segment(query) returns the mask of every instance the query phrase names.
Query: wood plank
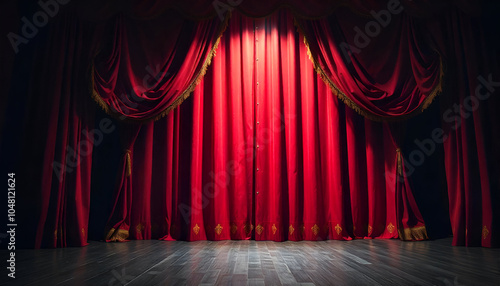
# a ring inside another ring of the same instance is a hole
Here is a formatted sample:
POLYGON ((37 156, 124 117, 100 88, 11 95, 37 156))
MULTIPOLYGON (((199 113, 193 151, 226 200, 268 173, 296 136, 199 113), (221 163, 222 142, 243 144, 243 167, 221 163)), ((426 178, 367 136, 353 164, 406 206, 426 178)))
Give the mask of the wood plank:
MULTIPOLYGON (((451 247, 451 238, 434 241, 406 242, 395 240, 380 240, 277 242, 267 241, 210 241, 188 242, 164 241, 132 241, 125 243, 114 243, 92 242, 86 247, 76 248, 32 250, 20 250, 16 252, 17 279, 0 277, 0 285, 189 285, 375 285, 500 285, 500 249, 451 247)), ((1 257, 6 257, 7 251, 0 251, 1 257)))

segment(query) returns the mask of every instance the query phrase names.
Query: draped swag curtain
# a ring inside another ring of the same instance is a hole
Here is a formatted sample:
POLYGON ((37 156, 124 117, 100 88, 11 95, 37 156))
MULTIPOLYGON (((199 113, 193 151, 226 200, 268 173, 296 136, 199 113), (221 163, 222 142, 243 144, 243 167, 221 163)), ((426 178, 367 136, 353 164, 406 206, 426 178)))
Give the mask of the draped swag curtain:
MULTIPOLYGON (((439 91, 442 65, 449 69, 449 83, 459 82, 445 94, 444 115, 454 103, 463 103, 480 86, 491 95, 498 94, 494 84, 498 60, 490 50, 483 49, 489 37, 472 31, 484 24, 443 1, 402 2, 404 13, 393 17, 391 23, 360 52, 340 57, 336 44, 352 43, 354 17, 362 28, 371 19, 370 10, 385 9, 368 1, 333 1, 324 7, 317 1, 305 6, 299 1, 277 1, 234 1, 220 9, 203 1, 143 1, 141 5, 129 0, 123 5, 109 4, 89 11, 109 20, 91 25, 81 19, 91 19, 84 9, 71 9, 49 25, 45 43, 38 44, 40 51, 52 51, 53 47, 64 47, 63 53, 51 52, 33 68, 39 72, 32 82, 39 88, 29 90, 28 106, 45 106, 50 112, 31 112, 26 124, 25 149, 22 162, 34 179, 22 196, 31 203, 22 208, 36 211, 35 232, 25 229, 25 237, 34 238, 34 247, 60 247, 86 244, 87 238, 93 143, 98 144, 92 128, 93 113, 85 101, 87 84, 91 81, 94 98, 109 113, 123 120, 119 127, 123 155, 106 231, 106 239, 112 241, 155 238, 196 240, 201 239, 266 239, 275 240, 379 238, 426 239, 425 226, 412 195, 411 177, 405 176, 405 155, 401 147, 404 128, 363 118, 339 102, 332 92, 365 115, 386 119, 417 113, 439 91), (438 12, 443 17, 415 22, 409 15, 425 15, 438 12), (235 9, 248 16, 271 16, 265 19, 252 20, 237 14, 235 9), (218 54, 204 79, 204 73, 217 49, 218 54), (420 40, 428 32, 433 47, 420 40), (223 32, 231 9, 233 13, 227 32, 223 32), (285 12, 273 13, 286 6, 295 16, 285 12), (293 18, 307 40, 297 33, 293 18), (346 20, 347 11, 356 11, 356 15, 346 20), (173 109, 193 91, 186 103, 173 109), (33 160, 44 168, 40 171, 32 164, 33 160), (345 76, 336 78, 339 69, 345 76), (192 22, 186 18, 206 19, 192 22), (392 66, 396 59, 402 65, 392 66)), ((499 246, 498 222, 493 219, 498 208, 499 171, 498 132, 498 96, 491 96, 487 104, 471 110, 470 117, 457 116, 453 126, 444 116, 445 160, 455 245, 499 246)), ((453 1, 460 9, 477 12, 469 1, 453 1)))
POLYGON ((164 239, 211 240, 227 239, 289 240, 346 239, 372 237, 390 238, 399 236, 408 240, 419 240, 427 238, 422 218, 412 196, 409 184, 397 179, 397 147, 391 139, 391 131, 361 118, 351 110, 342 111, 328 88, 317 75, 308 57, 308 51, 296 29, 293 18, 289 13, 282 11, 262 20, 252 20, 235 13, 218 49, 218 55, 201 85, 194 91, 192 104, 182 108, 163 122, 149 123, 143 126, 135 144, 128 144, 126 158, 133 158, 130 175, 123 166, 114 209, 108 225, 107 241, 123 241, 129 235, 136 240, 164 235, 164 239), (169 133, 163 126, 183 126, 168 142, 156 143, 169 133), (158 168, 163 160, 169 163, 169 169, 158 168), (166 191, 159 201, 158 192, 166 191), (388 149, 375 155, 375 150, 388 149))
POLYGON ((115 22, 108 36, 111 42, 108 46, 104 46, 94 60, 93 73, 94 98, 107 112, 116 114, 122 118, 141 120, 158 119, 172 110, 188 97, 204 74, 217 47, 220 36, 227 23, 214 20, 208 20, 195 22, 187 20, 173 12, 162 17, 147 21, 135 20, 121 16, 115 17, 115 22))
POLYGON ((327 20, 309 21, 299 20, 299 25, 305 34, 307 39, 314 39, 306 42, 311 49, 312 59, 318 72, 337 95, 341 99, 349 106, 368 118, 377 120, 408 116, 420 112, 428 106, 441 89, 442 69, 439 54, 430 48, 414 19, 404 14, 398 14, 404 9, 400 7, 391 11, 397 13, 391 15, 389 11, 381 12, 379 16, 383 22, 377 31, 376 26, 367 24, 363 33, 364 39, 359 32, 359 21, 352 12, 343 11, 327 18, 327 20), (372 51, 377 51, 376 57, 372 51))

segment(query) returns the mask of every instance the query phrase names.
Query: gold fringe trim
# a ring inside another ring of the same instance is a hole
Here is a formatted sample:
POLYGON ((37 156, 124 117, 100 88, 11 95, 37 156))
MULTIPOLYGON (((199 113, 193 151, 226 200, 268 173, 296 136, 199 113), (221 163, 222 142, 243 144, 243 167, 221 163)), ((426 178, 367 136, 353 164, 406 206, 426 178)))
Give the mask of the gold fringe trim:
POLYGON ((105 240, 111 242, 121 242, 127 240, 127 239, 129 236, 129 231, 124 229, 119 229, 111 228, 108 232, 106 236, 105 240))
POLYGON ((215 56, 222 37, 228 26, 232 14, 228 12, 219 30, 216 40, 199 72, 185 91, 181 95, 176 98, 172 104, 159 114, 145 119, 133 119, 129 118, 123 119, 123 116, 111 110, 108 104, 103 100, 95 89, 94 74, 94 59, 91 63, 91 95, 95 102, 109 115, 115 117, 122 117, 120 119, 125 121, 142 122, 156 121, 164 117, 177 107, 190 96, 205 75, 209 66, 211 65, 213 57, 215 56))
POLYGON ((439 81, 438 85, 434 88, 430 95, 425 99, 421 105, 419 114, 420 113, 422 112, 429 107, 437 95, 441 94, 443 90, 444 74, 444 68, 443 59, 440 53, 436 50, 434 51, 439 54, 440 66, 440 70, 439 81))
POLYGON ((332 81, 323 69, 316 58, 312 54, 307 36, 299 22, 295 17, 294 19, 294 23, 297 28, 298 32, 302 34, 304 38, 303 40, 306 47, 308 56, 312 63, 315 70, 323 81, 327 84, 335 96, 337 96, 344 104, 364 117, 373 121, 396 121, 408 119, 424 111, 433 101, 436 96, 442 92, 442 89, 444 74, 443 64, 441 55, 438 52, 440 59, 440 69, 439 82, 428 97, 423 101, 419 108, 408 114, 388 117, 376 115, 363 108, 346 96, 332 81))
POLYGON ((402 232, 401 229, 398 229, 399 238, 404 241, 423 240, 427 240, 428 238, 427 232, 425 226, 419 226, 421 227, 408 228, 404 228, 402 232))
POLYGON ((105 103, 103 99, 100 96, 95 89, 95 82, 94 78, 95 74, 95 67, 94 60, 92 60, 90 64, 90 83, 89 87, 91 94, 93 100, 101 107, 103 111, 109 115, 115 116, 116 114, 112 112, 111 111, 107 103, 105 103))
POLYGON ((131 153, 131 150, 127 149, 126 152, 125 157, 126 155, 126 176, 129 177, 131 175, 132 171, 131 153))

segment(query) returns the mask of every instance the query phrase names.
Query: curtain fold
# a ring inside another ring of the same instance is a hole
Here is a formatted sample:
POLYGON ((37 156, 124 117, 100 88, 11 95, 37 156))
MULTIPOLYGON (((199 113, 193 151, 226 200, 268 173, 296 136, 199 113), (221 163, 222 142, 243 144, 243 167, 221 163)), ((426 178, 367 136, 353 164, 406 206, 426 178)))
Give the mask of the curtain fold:
POLYGON ((181 106, 161 120, 144 124, 133 147, 130 239, 197 240, 250 239, 261 240, 309 240, 371 238, 397 238, 401 227, 415 226, 408 218, 414 216, 413 209, 405 205, 414 198, 408 195, 409 189, 398 189, 386 181, 384 171, 396 172, 394 145, 390 140, 391 133, 381 124, 364 118, 338 101, 317 74, 308 57, 308 52, 289 12, 283 11, 264 19, 252 19, 235 12, 211 66, 191 97, 181 106), (404 208, 397 202, 399 196, 403 198, 404 208))
MULTIPOLYGON (((248 19, 236 11, 227 33, 222 36, 228 18, 218 19, 211 6, 197 11, 211 19, 193 23, 169 9, 186 10, 188 1, 175 7, 144 3, 135 16, 155 18, 148 22, 138 19, 126 8, 110 22, 108 34, 80 21, 73 9, 54 20, 33 44, 33 77, 28 77, 27 115, 22 164, 26 169, 18 181, 27 182, 20 196, 24 215, 30 217, 20 229, 34 247, 85 246, 87 242, 92 153, 100 126, 93 123, 94 109, 86 100, 88 82, 92 82, 95 99, 110 113, 126 121, 146 121, 166 116, 162 120, 122 128, 123 155, 113 201, 114 207, 106 228, 106 240, 113 241, 132 239, 196 240, 211 239, 302 240, 372 238, 397 238, 419 240, 426 237, 424 224, 412 194, 412 184, 406 176, 402 135, 382 124, 360 116, 333 97, 330 88, 351 107, 374 119, 403 118, 421 111, 441 88, 443 58, 449 72, 447 96, 442 99, 445 160, 454 245, 499 246, 498 225, 500 170, 498 95, 498 58, 489 45, 488 34, 481 32, 484 23, 458 10, 443 14, 440 19, 417 21, 405 14, 391 15, 392 22, 362 48, 356 46, 356 27, 363 29, 368 19, 340 7, 329 19, 307 21, 301 18, 316 18, 317 1, 304 9, 304 14, 296 16, 301 4, 268 1, 256 15, 264 16, 281 7, 290 7, 265 19, 248 19), (295 31, 292 13, 307 39, 307 46, 302 43, 303 36, 295 31), (430 33, 436 47, 431 46, 423 35, 425 31, 430 33), (221 40, 213 65, 202 78, 221 40), (192 92, 193 96, 183 106, 173 109, 192 92)), ((244 11, 256 3, 246 2, 235 8, 244 11)), ((417 15, 425 6, 404 1, 404 5, 417 5, 417 15)), ((463 7, 467 7, 467 1, 456 1, 463 7)))
POLYGON ((441 89, 443 71, 439 54, 429 46, 414 19, 403 13, 403 6, 389 11, 384 10, 371 21, 365 20, 346 10, 338 11, 333 15, 325 19, 311 21, 297 20, 298 26, 305 34, 305 39, 310 50, 310 56, 318 72, 336 95, 352 108, 364 116, 374 120, 391 120, 396 117, 403 118, 420 112, 428 106, 441 89))
POLYGON ((94 106, 88 99, 85 88, 87 81, 88 64, 85 60, 90 58, 89 50, 84 49, 83 44, 91 39, 89 27, 78 21, 74 21, 73 14, 69 13, 57 20, 47 38, 39 44, 40 52, 38 56, 43 55, 43 59, 35 64, 33 82, 36 87, 29 90, 28 105, 35 110, 29 114, 26 148, 28 156, 24 161, 26 165, 39 164, 39 169, 33 166, 26 170, 31 177, 27 181, 33 180, 34 185, 23 191, 23 205, 33 205, 29 202, 35 201, 37 206, 25 210, 32 218, 25 222, 32 221, 36 231, 33 239, 35 248, 48 247, 85 246, 87 242, 90 196, 90 188, 93 145, 96 138, 93 120, 94 106), (42 150, 43 157, 40 162, 37 161, 37 153, 42 150), (63 52, 51 48, 55 46, 61 47, 63 52))
POLYGON ((132 174, 133 150, 134 144, 141 129, 141 125, 137 124, 130 124, 122 123, 120 131, 121 142, 123 146, 123 157, 120 163, 121 165, 117 178, 117 187, 113 196, 114 200, 113 208, 106 227, 105 234, 105 239, 107 242, 116 241, 124 241, 128 238, 131 222, 130 220, 131 212, 133 188, 132 174))
POLYGON ((121 15, 115 17, 112 28, 107 36, 113 40, 107 45, 102 45, 100 53, 96 55, 92 69, 93 85, 93 97, 97 102, 107 113, 115 115, 121 119, 125 119, 143 121, 161 118, 185 100, 193 90, 204 74, 214 54, 220 37, 227 24, 226 20, 221 21, 217 19, 193 22, 171 12, 149 21, 137 20, 121 15))
POLYGON ((489 24, 486 20, 467 16, 456 10, 449 12, 440 20, 428 24, 440 29, 431 29, 433 38, 439 48, 449 60, 449 89, 442 102, 442 127, 445 137, 444 144, 446 173, 450 210, 450 217, 453 234, 453 245, 496 247, 500 246, 498 211, 500 206, 500 180, 498 175, 500 168, 500 153, 497 146, 500 142, 499 125, 500 119, 498 114, 500 82, 499 60, 491 33, 487 33, 485 26, 489 24))
POLYGON ((403 143, 406 131, 406 122, 385 123, 385 127, 390 135, 390 141, 392 142, 395 155, 395 168, 390 172, 386 178, 389 179, 390 184, 394 189, 396 197, 396 209, 398 226, 397 227, 400 240, 423 240, 428 239, 427 232, 424 221, 414 198, 410 181, 405 163, 404 153, 401 147, 403 143))

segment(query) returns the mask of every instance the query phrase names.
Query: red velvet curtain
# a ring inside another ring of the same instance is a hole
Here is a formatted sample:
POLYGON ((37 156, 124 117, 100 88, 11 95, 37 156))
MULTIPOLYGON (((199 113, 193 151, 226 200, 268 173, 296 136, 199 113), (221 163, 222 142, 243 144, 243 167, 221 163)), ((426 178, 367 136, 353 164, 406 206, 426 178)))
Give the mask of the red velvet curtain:
MULTIPOLYGON (((339 102, 316 73, 307 55, 307 51, 289 13, 283 11, 264 19, 253 20, 235 13, 232 18, 208 73, 188 101, 162 120, 143 125, 133 149, 130 237, 134 239, 146 239, 153 238, 193 240, 249 239, 264 240, 306 240, 368 238, 398 238, 398 231, 411 233, 406 239, 425 239, 425 229, 414 229, 423 226, 420 214, 409 208, 399 207, 396 180, 386 180, 386 176, 397 173, 396 148, 391 139, 389 128, 363 118, 339 102)), ((404 203, 413 199, 404 197, 404 203)))
POLYGON ((400 121, 385 124, 386 131, 389 136, 392 143, 396 148, 396 156, 394 160, 396 168, 391 172, 386 170, 386 183, 391 190, 396 194, 396 208, 398 227, 397 225, 399 237, 403 240, 420 240, 427 239, 427 232, 424 221, 414 197, 409 175, 405 164, 405 160, 402 149, 404 139, 406 131, 406 122, 400 121))
POLYGON ((298 20, 307 38, 313 59, 318 70, 332 89, 346 104, 355 109, 368 118, 377 119, 391 119, 414 114, 426 108, 441 89, 441 76, 442 72, 439 54, 431 49, 420 31, 414 19, 405 14, 401 14, 403 9, 402 5, 392 5, 391 9, 383 10, 376 12, 375 20, 367 21, 360 21, 360 17, 346 9, 340 9, 328 18, 314 21, 298 20))
POLYGON ((134 19, 120 15, 113 21, 114 25, 103 39, 113 41, 102 46, 100 52, 94 60, 93 74, 94 98, 107 112, 123 118, 139 120, 157 119, 174 109, 193 91, 196 84, 203 75, 215 50, 217 41, 227 22, 216 19, 195 22, 188 20, 177 14, 171 12, 148 21, 134 19))
MULTIPOLYGON (((215 52, 219 38, 227 22, 216 19, 194 22, 186 19, 171 11, 158 18, 147 21, 127 18, 122 15, 116 17, 113 27, 106 36, 111 36, 113 42, 101 46, 101 52, 94 58, 93 75, 94 99, 109 113, 117 116, 121 119, 142 121, 161 118, 171 111, 189 96, 203 76, 215 52)), ((121 241, 126 239, 129 235, 133 182, 131 174, 131 166, 134 155, 132 151, 141 125, 123 123, 120 134, 123 152, 123 157, 115 191, 113 208, 105 232, 106 241, 121 241)))
POLYGON ((453 234, 453 245, 496 247, 500 246, 500 225, 499 221, 500 197, 500 152, 498 146, 500 142, 500 119, 498 109, 500 105, 500 60, 491 39, 495 37, 493 33, 488 33, 484 26, 493 24, 479 18, 470 17, 459 11, 449 11, 440 21, 429 22, 434 40, 448 59, 449 87, 442 101, 442 126, 445 137, 444 143, 446 174, 448 186, 450 217, 453 234))
POLYGON ((84 87, 88 86, 88 63, 92 46, 84 44, 91 42, 92 36, 87 26, 74 19, 74 14, 68 13, 57 19, 50 27, 50 31, 45 40, 38 43, 32 43, 37 51, 33 65, 33 76, 25 78, 29 87, 26 97, 27 116, 22 156, 23 168, 18 171, 20 207, 19 218, 23 220, 20 224, 21 233, 20 237, 30 235, 29 247, 59 247, 87 245, 92 157, 96 129, 94 127, 94 102, 88 100, 88 92, 84 87), (35 231, 25 229, 33 226, 35 231), (61 50, 53 49, 57 45, 61 50))
MULTIPOLYGON (((113 211, 108 224, 112 240, 122 240, 119 229, 131 229, 131 238, 200 239, 246 238, 267 239, 347 239, 359 237, 395 237, 398 230, 411 239, 420 239, 418 229, 424 225, 411 195, 409 180, 397 180, 404 170, 400 133, 389 127, 363 118, 338 102, 314 72, 306 56, 307 50, 291 26, 291 18, 282 13, 265 20, 250 20, 236 15, 208 75, 188 102, 159 122, 123 128, 131 132, 122 134, 123 159, 118 179, 113 211)), ((203 66, 216 42, 215 34, 225 26, 216 19, 196 24, 180 18, 155 20, 181 24, 163 29, 177 39, 175 47, 186 47, 197 31, 205 36, 201 51, 185 48, 183 55, 172 53, 174 43, 147 29, 147 24, 134 26, 128 16, 121 16, 110 26, 111 44, 106 43, 110 38, 95 37, 104 43, 97 58, 91 34, 98 33, 79 22, 73 9, 47 26, 47 37, 33 48, 34 76, 30 78, 25 137, 20 182, 32 182, 21 192, 27 214, 36 221, 36 231, 23 231, 35 240, 35 247, 46 246, 86 245, 90 187, 91 153, 94 138, 88 135, 100 127, 92 124, 93 110, 87 105, 88 63, 96 59, 96 84, 114 111, 122 116, 150 119, 174 106, 175 98, 182 98, 203 71, 203 66), (147 51, 140 51, 147 38, 158 40, 159 46, 147 46, 147 51), (190 68, 179 64, 192 54, 190 68), (190 79, 173 77, 181 69, 190 79), (125 96, 130 90, 140 95, 125 96)), ((443 105, 443 128, 448 139, 445 143, 447 178, 455 245, 498 246, 499 177, 500 163, 498 124, 498 60, 486 44, 490 35, 483 34, 481 21, 454 11, 434 20, 427 19, 426 31, 431 32, 437 49, 446 61, 450 84, 443 105), (455 103, 472 110, 457 111, 455 103), (480 103, 476 106, 470 94, 480 103)), ((397 115, 404 115, 423 102, 436 81, 436 54, 419 44, 420 26, 406 16, 393 17, 409 34, 385 29, 380 36, 416 57, 402 61, 422 80, 407 81, 403 88, 394 81, 394 91, 416 96, 397 115)), ((354 27, 349 19, 342 19, 332 39, 348 39, 341 32, 354 27)), ((373 39, 362 55, 374 44, 391 63, 395 56, 385 50, 379 40, 373 39)), ((325 40, 322 50, 313 48, 314 40, 308 37, 314 57, 331 51, 325 40)), ((361 76, 367 62, 355 57, 354 75, 361 76)), ((164 11, 146 5, 141 17, 153 16, 164 11)), ((326 21, 302 23, 305 32, 321 23, 332 29, 326 21)), ((371 72, 378 79, 394 75, 371 72)), ((271 7, 277 2, 269 1, 263 7, 271 7)), ((262 10, 260 17, 273 11, 262 10)), ((377 112, 388 106, 382 104, 377 112)))
POLYGON ((115 190, 113 196, 113 207, 105 229, 105 239, 107 242, 114 241, 124 241, 128 238, 130 226, 131 225, 130 218, 131 209, 133 197, 132 196, 133 189, 132 172, 133 152, 132 152, 134 145, 142 126, 139 124, 130 124, 122 123, 119 127, 120 141, 123 151, 123 155, 118 174, 115 190))

